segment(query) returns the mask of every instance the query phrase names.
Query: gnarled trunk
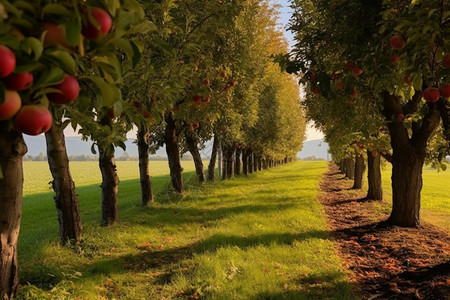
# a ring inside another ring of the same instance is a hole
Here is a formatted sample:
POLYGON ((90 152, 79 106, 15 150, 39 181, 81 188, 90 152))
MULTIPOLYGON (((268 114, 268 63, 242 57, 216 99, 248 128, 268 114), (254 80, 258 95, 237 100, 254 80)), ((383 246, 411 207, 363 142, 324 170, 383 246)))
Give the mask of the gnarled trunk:
POLYGON ((200 152, 198 148, 198 142, 196 138, 192 132, 186 131, 185 135, 186 141, 187 146, 193 158, 194 163, 196 172, 197 178, 200 183, 205 183, 205 177, 203 167, 203 161, 202 161, 200 152))
POLYGON ((117 170, 115 162, 114 152, 114 148, 112 146, 107 149, 102 149, 102 147, 99 147, 99 166, 101 171, 102 177, 102 182, 101 186, 102 192, 102 198, 101 202, 102 208, 102 215, 101 226, 109 226, 113 224, 118 221, 118 201, 119 179, 117 174, 117 170))
POLYGON ((219 140, 217 136, 214 136, 209 165, 208 164, 207 179, 210 181, 214 181, 215 179, 215 169, 219 144, 219 140))
POLYGON ((361 155, 357 155, 355 161, 354 184, 352 188, 353 189, 361 189, 362 187, 364 171, 365 171, 365 166, 364 157, 361 155))
POLYGON ((28 150, 25 144, 21 133, 9 129, 7 122, 0 122, 0 166, 3 176, 0 180, 0 299, 8 299, 13 298, 19 282, 18 275, 18 264, 17 245, 20 228, 22 209, 23 175, 22 158, 28 150))
POLYGON ((382 183, 380 163, 380 155, 374 156, 371 153, 371 151, 367 150, 368 162, 368 191, 366 199, 375 200, 382 200, 383 196, 382 183))
POLYGON ((50 130, 45 133, 47 148, 48 163, 53 178, 52 185, 55 194, 54 198, 58 216, 60 240, 63 245, 68 242, 73 243, 80 241, 82 234, 82 230, 81 217, 78 198, 73 180, 71 176, 63 129, 57 126, 54 122, 50 130))
POLYGON ((154 196, 152 188, 151 178, 149 170, 149 141, 148 141, 150 133, 148 129, 144 128, 139 128, 137 135, 137 141, 139 161, 140 184, 141 188, 141 202, 142 206, 146 206, 154 202, 154 196))
POLYGON ((176 130, 175 121, 170 113, 165 117, 166 124, 165 131, 165 135, 164 139, 166 147, 166 151, 168 158, 170 172, 171 182, 173 187, 175 191, 181 194, 184 194, 184 189, 182 177, 182 170, 179 151, 178 136, 176 130))

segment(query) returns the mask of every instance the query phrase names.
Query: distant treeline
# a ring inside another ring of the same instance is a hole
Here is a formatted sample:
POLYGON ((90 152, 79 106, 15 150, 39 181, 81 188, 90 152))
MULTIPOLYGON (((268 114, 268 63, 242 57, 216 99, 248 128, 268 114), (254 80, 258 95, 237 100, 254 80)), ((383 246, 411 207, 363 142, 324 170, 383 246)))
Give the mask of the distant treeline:
MULTIPOLYGON (((80 155, 69 155, 69 161, 98 161, 98 155, 90 155, 82 154, 80 155)), ((23 161, 47 161, 47 157, 48 156, 41 152, 37 155, 28 155, 24 156, 23 161)), ((139 160, 138 156, 130 156, 126 151, 120 156, 118 156, 114 159, 117 161, 137 161, 139 160)), ((152 161, 166 161, 168 157, 161 155, 150 155, 149 158, 152 161)), ((184 154, 181 158, 181 160, 186 161, 191 161, 193 157, 189 154, 184 154)))

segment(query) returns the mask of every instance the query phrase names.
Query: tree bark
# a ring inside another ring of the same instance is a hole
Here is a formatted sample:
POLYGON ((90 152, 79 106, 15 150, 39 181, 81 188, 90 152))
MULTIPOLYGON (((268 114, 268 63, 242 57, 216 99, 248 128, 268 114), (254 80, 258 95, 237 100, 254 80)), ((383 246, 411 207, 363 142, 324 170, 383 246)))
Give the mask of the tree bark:
POLYGON ((242 164, 243 174, 246 175, 248 174, 248 150, 246 149, 245 148, 242 152, 242 164))
POLYGON ((352 181, 355 177, 355 164, 353 160, 354 159, 347 158, 344 160, 345 168, 345 174, 348 179, 352 179, 352 181))
POLYGON ((0 299, 9 299, 13 298, 19 282, 18 275, 18 260, 17 245, 20 227, 22 208, 23 178, 23 174, 22 159, 27 150, 22 134, 14 130, 9 129, 7 122, 0 122, 0 166, 3 176, 0 180, 0 299))
POLYGON ((226 174, 226 178, 230 179, 233 177, 234 173, 234 147, 232 146, 228 146, 230 147, 226 147, 226 151, 224 151, 224 157, 226 161, 226 169, 224 168, 226 174))
POLYGON ((366 199, 375 200, 382 200, 383 196, 382 183, 380 163, 380 156, 375 156, 377 157, 372 156, 371 151, 367 150, 368 162, 368 191, 366 199))
POLYGON ((240 175, 241 166, 241 162, 240 158, 242 153, 242 150, 240 148, 236 148, 235 153, 235 161, 234 172, 236 176, 240 175))
POLYGON ((139 128, 137 135, 137 141, 139 161, 140 184, 141 188, 141 203, 144 207, 150 204, 154 203, 154 197, 149 169, 149 137, 150 133, 148 129, 144 128, 139 128))
POLYGON ((248 173, 253 173, 254 165, 253 167, 254 163, 254 157, 253 153, 249 151, 248 157, 248 161, 247 165, 248 167, 248 173))
POLYGON ((258 170, 258 157, 253 153, 252 157, 253 171, 254 172, 256 173, 258 170))
MULTIPOLYGON (((420 204, 422 184, 422 170, 424 162, 428 140, 434 130, 439 124, 440 119, 438 110, 436 108, 436 103, 427 103, 428 111, 420 123, 413 121, 412 128, 412 133, 411 137, 402 122, 389 122, 388 127, 391 139, 391 146, 393 150, 392 161, 392 198, 393 200, 392 211, 387 221, 391 224, 406 227, 417 227, 420 223, 420 204)), ((392 115, 408 111, 413 111, 422 98, 422 92, 417 90, 411 101, 402 106, 399 98, 386 92, 382 94, 384 101, 384 113, 386 119, 390 119, 392 115)), ((442 98, 437 101, 444 101, 442 98)))
POLYGON ((182 194, 184 193, 184 189, 182 177, 182 170, 179 151, 178 137, 176 129, 175 122, 170 112, 165 119, 166 123, 165 132, 165 139, 166 151, 168 158, 170 172, 171 182, 174 189, 177 193, 182 194))
POLYGON ((192 132, 186 131, 185 136, 187 146, 193 158, 194 163, 197 177, 198 181, 202 184, 204 184, 206 179, 205 178, 203 163, 200 152, 198 148, 198 142, 196 138, 192 132))
POLYGON ((352 188, 353 189, 362 189, 364 170, 365 172, 365 164, 364 157, 361 155, 357 155, 355 161, 355 170, 354 175, 355 173, 354 184, 352 188))
POLYGON ((262 158, 260 157, 258 157, 258 171, 261 171, 262 169, 262 158))
POLYGON ((212 148, 210 161, 208 166, 207 177, 208 180, 213 182, 215 179, 215 169, 217 157, 218 148, 219 144, 219 139, 216 137, 218 136, 214 136, 212 148))
POLYGON ((117 170, 115 162, 114 151, 113 145, 108 149, 104 149, 101 147, 99 147, 99 166, 101 171, 102 177, 102 182, 101 186, 102 192, 102 215, 101 226, 110 226, 118 221, 118 197, 119 179, 117 174, 117 170))
POLYGON ((47 154, 49 167, 53 178, 52 185, 55 194, 54 198, 58 216, 60 240, 62 244, 79 242, 82 236, 82 230, 81 215, 79 205, 78 197, 76 193, 75 184, 72 179, 69 166, 69 163, 63 130, 54 123, 51 128, 45 135, 47 147, 47 154))

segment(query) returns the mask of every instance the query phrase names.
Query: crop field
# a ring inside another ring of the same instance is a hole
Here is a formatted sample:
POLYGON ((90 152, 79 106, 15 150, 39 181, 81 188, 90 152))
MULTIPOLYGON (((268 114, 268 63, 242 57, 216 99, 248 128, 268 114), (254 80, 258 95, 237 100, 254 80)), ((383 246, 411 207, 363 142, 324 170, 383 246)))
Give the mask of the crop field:
MULTIPOLYGON (((42 161, 24 161, 24 195, 30 195, 38 193, 45 193, 51 191, 51 185, 49 184, 52 179, 50 171, 47 162, 42 161)), ((98 166, 98 162, 92 161, 75 161, 70 163, 71 173, 76 186, 84 186, 98 183, 101 183, 101 174, 98 166)), ((138 161, 116 161, 119 178, 121 180, 125 180, 138 178, 139 176, 138 161)), ((159 176, 169 174, 169 169, 167 161, 150 161, 150 170, 151 176, 159 176)), ((192 161, 182 161, 182 166, 186 172, 192 171, 195 169, 192 161)))

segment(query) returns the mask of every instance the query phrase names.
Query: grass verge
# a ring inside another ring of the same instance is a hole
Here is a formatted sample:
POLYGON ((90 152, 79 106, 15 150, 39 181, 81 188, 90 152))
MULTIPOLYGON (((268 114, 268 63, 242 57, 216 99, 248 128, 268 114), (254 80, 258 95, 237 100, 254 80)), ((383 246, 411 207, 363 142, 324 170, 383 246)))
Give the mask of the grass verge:
MULTIPOLYGON (((326 167, 326 162, 298 162, 250 175, 201 187, 193 183, 189 184, 185 197, 181 200, 167 192, 167 176, 153 177, 158 202, 147 208, 140 207, 139 180, 122 181, 120 185, 120 223, 110 228, 100 228, 100 190, 97 185, 78 187, 85 234, 81 244, 71 247, 60 247, 57 238, 57 227, 53 204, 49 197, 38 201, 31 196, 25 197, 24 215, 19 250, 22 271, 20 296, 30 299, 78 298, 87 299, 173 299, 177 298, 196 299, 352 299, 349 280, 337 256, 325 222, 321 206, 317 203, 318 184, 326 167)), ((192 181, 192 174, 186 173, 187 182, 192 181)))

